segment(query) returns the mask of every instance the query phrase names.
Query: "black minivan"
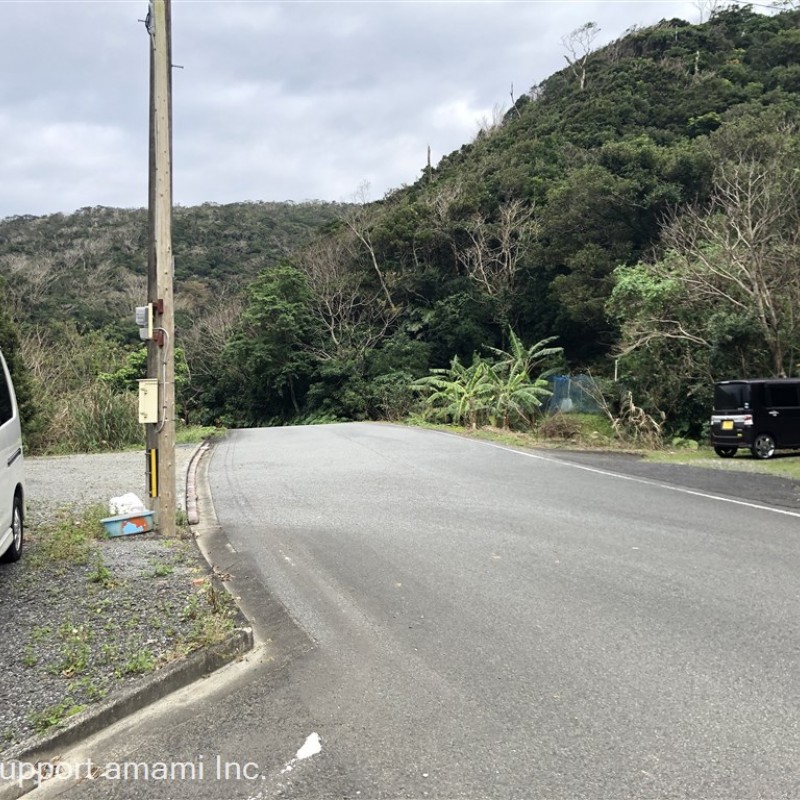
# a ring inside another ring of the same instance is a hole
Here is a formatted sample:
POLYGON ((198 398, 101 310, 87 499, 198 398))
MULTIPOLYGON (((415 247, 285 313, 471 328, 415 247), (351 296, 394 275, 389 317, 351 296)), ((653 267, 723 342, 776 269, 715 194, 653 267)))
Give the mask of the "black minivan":
POLYGON ((711 418, 711 443, 718 455, 725 458, 734 456, 739 448, 748 448, 756 458, 768 459, 779 449, 791 449, 800 448, 800 379, 759 379, 722 381, 715 384, 713 410, 711 418))

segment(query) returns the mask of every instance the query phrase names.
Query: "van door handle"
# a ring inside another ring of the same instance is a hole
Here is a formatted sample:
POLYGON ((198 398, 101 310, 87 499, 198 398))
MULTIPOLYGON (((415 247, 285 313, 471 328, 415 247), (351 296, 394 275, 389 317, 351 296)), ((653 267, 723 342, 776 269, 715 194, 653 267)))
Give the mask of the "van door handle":
POLYGON ((775 410, 773 410, 767 413, 772 416, 775 417, 779 415, 779 412, 775 410))
POLYGON ((8 458, 7 465, 10 467, 22 454, 22 449, 18 448, 11 457, 8 458))

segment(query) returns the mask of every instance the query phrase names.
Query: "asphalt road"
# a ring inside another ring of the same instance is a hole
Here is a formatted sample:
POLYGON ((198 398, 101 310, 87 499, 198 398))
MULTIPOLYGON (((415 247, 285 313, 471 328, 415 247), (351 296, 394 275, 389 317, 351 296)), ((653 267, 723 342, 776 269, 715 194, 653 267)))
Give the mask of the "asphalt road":
POLYGON ((344 798, 800 798, 800 520, 794 484, 765 480, 773 495, 763 505, 757 482, 687 469, 651 471, 632 460, 563 454, 526 453, 429 431, 381 425, 353 424, 233 432, 215 447, 209 471, 215 507, 229 544, 225 563, 267 643, 257 659, 124 725, 113 737, 87 745, 82 754, 100 763, 129 759, 145 764, 204 763, 203 779, 86 781, 66 797, 344 798), (216 757, 232 765, 220 779, 216 757))

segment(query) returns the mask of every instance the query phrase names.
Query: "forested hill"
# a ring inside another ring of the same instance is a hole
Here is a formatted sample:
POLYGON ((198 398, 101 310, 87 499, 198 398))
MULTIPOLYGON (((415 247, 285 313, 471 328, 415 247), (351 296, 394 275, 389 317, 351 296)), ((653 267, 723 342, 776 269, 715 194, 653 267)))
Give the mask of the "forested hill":
MULTIPOLYGON (((69 214, 11 217, 0 220, 0 280, 5 280, 6 302, 10 300, 18 323, 75 322, 81 330, 115 327, 121 322, 130 333, 132 308, 146 301, 148 223, 146 209, 124 209, 91 206, 69 214)), ((175 207, 173 215, 173 250, 175 258, 176 289, 184 310, 204 311, 203 301, 219 295, 241 292, 261 270, 275 264, 311 240, 316 231, 338 215, 338 205, 325 203, 237 203, 222 205, 209 203, 196 207, 175 207)))
MULTIPOLYGON (((528 344, 556 335, 570 367, 612 375, 614 358, 626 386, 654 413, 663 411, 675 429, 698 432, 707 415, 708 386, 715 377, 796 372, 800 341, 798 253, 797 118, 800 101, 800 11, 767 15, 732 6, 698 26, 675 19, 631 32, 603 49, 591 51, 592 24, 574 32, 570 65, 530 89, 503 117, 408 187, 403 187, 293 263, 317 301, 330 292, 331 275, 320 275, 320 252, 359 288, 372 317, 361 308, 350 320, 320 315, 324 371, 309 363, 311 407, 324 395, 331 410, 375 414, 341 387, 355 385, 345 375, 356 373, 367 379, 354 395, 368 395, 379 375, 383 390, 432 367, 446 367, 455 354, 466 364, 489 346, 506 347, 510 328, 528 344)), ((270 368, 279 383, 283 364, 273 361, 270 368)), ((309 350, 301 336, 295 353, 309 350)), ((256 397, 249 413, 259 416, 256 397)))
MULTIPOLYGON (((800 190, 797 118, 800 107, 800 11, 760 15, 745 7, 730 7, 700 26, 673 19, 629 34, 595 51, 591 22, 567 38, 570 65, 522 94, 502 118, 486 124, 474 140, 378 203, 342 207, 241 205, 175 210, 177 303, 200 303, 210 313, 185 315, 177 332, 188 360, 181 412, 195 419, 237 425, 323 418, 361 418, 404 414, 415 400, 409 384, 433 368, 447 368, 455 355, 466 366, 495 349, 557 337, 569 369, 617 375, 651 413, 664 412, 671 430, 697 433, 705 418, 709 383, 716 377, 796 372, 800 351, 800 190), (303 242, 318 223, 326 223, 325 234, 303 242)), ((127 321, 132 297, 143 295, 128 266, 144 259, 144 213, 91 208, 67 217, 14 218, 0 222, 0 272, 13 288, 18 331, 57 319, 67 313, 84 324, 76 335, 91 337, 99 361, 120 360, 108 342, 114 314, 127 321), (110 300, 86 305, 87 290, 110 300)), ((45 376, 46 357, 23 336, 33 372, 45 376)))
POLYGON ((583 90, 579 76, 569 67, 530 89, 496 126, 484 130, 474 141, 444 159, 428 180, 424 175, 413 187, 396 193, 386 205, 384 218, 375 235, 386 248, 386 261, 403 273, 419 274, 420 246, 442 244, 441 227, 454 247, 448 252, 427 251, 425 265, 437 264, 439 274, 481 278, 470 266, 472 239, 484 233, 477 221, 483 220, 499 234, 503 210, 518 200, 532 211, 530 237, 511 284, 504 285, 502 268, 493 271, 496 286, 483 286, 483 295, 494 294, 503 313, 531 339, 557 333, 573 361, 586 361, 606 353, 618 339, 619 328, 605 311, 615 267, 649 257, 659 240, 665 215, 687 203, 708 200, 715 167, 758 132, 774 132, 787 120, 795 121, 800 101, 800 12, 768 16, 733 7, 700 26, 673 19, 633 33, 588 56, 583 90), (741 142, 731 141, 739 130, 741 142))

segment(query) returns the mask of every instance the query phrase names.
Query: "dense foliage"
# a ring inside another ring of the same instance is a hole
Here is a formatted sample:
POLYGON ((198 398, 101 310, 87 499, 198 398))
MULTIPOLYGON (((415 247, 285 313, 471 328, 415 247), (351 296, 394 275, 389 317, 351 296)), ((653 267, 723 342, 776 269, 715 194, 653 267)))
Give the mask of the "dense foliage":
MULTIPOLYGON (((489 352, 551 339, 563 349, 567 368, 610 376, 615 368, 637 405, 677 433, 698 434, 707 415, 709 385, 714 378, 796 373, 800 334, 796 269, 800 214, 797 119, 800 102, 800 11, 761 15, 746 7, 730 7, 699 26, 674 19, 636 30, 596 52, 573 53, 569 67, 530 89, 504 116, 414 182, 373 203, 333 206, 240 205, 176 210, 175 227, 180 339, 189 372, 182 398, 183 414, 199 422, 251 425, 318 419, 401 416, 418 400, 414 384, 435 370, 482 371, 489 352)), ((20 327, 23 354, 32 334, 101 335, 129 349, 131 296, 143 297, 144 213, 91 208, 68 217, 16 218, 0 222, 0 272, 13 284, 11 312, 20 327)), ((124 364, 124 353, 102 368, 110 373, 124 364)), ((520 414, 534 409, 526 399, 520 414)))

